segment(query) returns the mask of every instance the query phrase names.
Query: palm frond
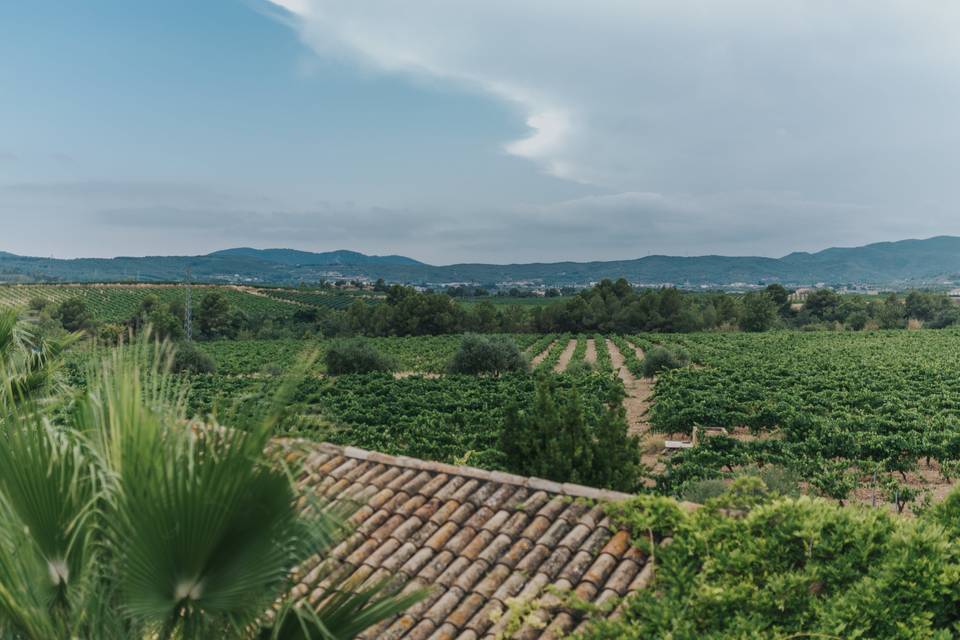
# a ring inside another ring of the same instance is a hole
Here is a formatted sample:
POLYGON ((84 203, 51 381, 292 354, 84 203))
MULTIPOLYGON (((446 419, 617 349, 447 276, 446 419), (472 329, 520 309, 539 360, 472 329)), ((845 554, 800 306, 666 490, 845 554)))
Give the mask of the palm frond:
POLYGON ((30 629, 41 629, 59 620, 65 623, 68 611, 77 609, 88 592, 89 582, 88 569, 95 553, 89 521, 93 517, 98 490, 97 474, 85 457, 80 443, 69 433, 54 428, 33 409, 20 409, 3 424, 4 447, 0 448, 0 602, 4 617, 13 626, 32 636, 30 629), (15 599, 7 599, 4 594, 15 594, 15 599))

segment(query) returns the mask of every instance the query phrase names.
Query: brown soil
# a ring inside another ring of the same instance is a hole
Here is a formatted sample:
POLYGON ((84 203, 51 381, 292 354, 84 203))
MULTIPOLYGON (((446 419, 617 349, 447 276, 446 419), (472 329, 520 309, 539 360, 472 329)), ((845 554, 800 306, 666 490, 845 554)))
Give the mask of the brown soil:
POLYGON ((553 370, 554 372, 559 373, 566 370, 571 360, 578 341, 574 340, 569 341, 560 356, 553 370))
POLYGON ((649 399, 652 393, 654 381, 644 378, 638 379, 625 367, 623 355, 612 341, 607 339, 606 343, 613 367, 617 372, 624 385, 626 392, 626 397, 623 401, 631 434, 641 435, 649 430, 649 424, 646 420, 645 415, 649 407, 649 399))
POLYGON ((588 339, 584 358, 587 363, 591 364, 595 364, 597 360, 597 355, 596 344, 594 339, 588 339))
POLYGON ((401 379, 416 376, 431 379, 436 379, 441 377, 441 374, 434 372, 406 371, 402 371, 398 372, 394 372, 392 376, 396 379, 401 379))
MULTIPOLYGON (((936 504, 942 501, 958 483, 957 479, 948 482, 941 477, 938 463, 934 461, 927 465, 925 459, 920 459, 916 472, 908 472, 905 484, 921 492, 929 492, 931 504, 936 504)), ((888 509, 892 513, 897 514, 896 506, 891 502, 887 501, 883 491, 879 486, 875 489, 872 482, 872 478, 861 478, 861 484, 851 495, 850 502, 868 505, 876 504, 878 508, 888 509)), ((908 504, 903 511, 903 515, 913 516, 913 506, 921 502, 919 497, 915 502, 908 504)), ((904 481, 898 472, 891 475, 899 482, 904 481)), ((882 479, 878 478, 878 486, 882 479)))
POLYGON ((554 343, 550 343, 544 350, 544 351, 534 357, 531 362, 532 367, 538 366, 549 354, 552 347, 554 343))

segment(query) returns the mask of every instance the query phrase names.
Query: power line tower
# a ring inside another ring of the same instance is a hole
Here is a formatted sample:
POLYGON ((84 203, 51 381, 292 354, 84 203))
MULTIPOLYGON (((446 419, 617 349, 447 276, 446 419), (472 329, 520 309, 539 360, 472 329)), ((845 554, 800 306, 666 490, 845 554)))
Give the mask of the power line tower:
POLYGON ((188 341, 192 341, 192 297, 191 274, 189 266, 186 270, 185 293, 186 300, 185 303, 185 315, 184 319, 186 338, 188 341))

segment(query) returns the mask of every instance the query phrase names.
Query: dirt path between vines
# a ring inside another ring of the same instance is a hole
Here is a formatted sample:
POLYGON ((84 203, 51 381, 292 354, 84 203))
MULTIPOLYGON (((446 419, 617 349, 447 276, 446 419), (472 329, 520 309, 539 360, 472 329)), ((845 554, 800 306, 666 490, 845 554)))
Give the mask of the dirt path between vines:
MULTIPOLYGON (((650 405, 650 399, 653 392, 654 380, 646 378, 638 378, 626 368, 624 356, 615 344, 609 340, 605 340, 613 368, 617 371, 625 387, 626 396, 623 402, 630 434, 639 436, 644 439, 650 427, 645 415, 650 405)), ((647 446, 644 442, 643 446, 642 462, 652 469, 656 468, 659 462, 658 455, 660 447, 647 446)), ((643 353, 641 349, 634 347, 638 358, 642 359, 643 353)))
POLYGON ((606 343, 613 367, 617 372, 624 385, 626 392, 624 403, 631 434, 643 434, 650 426, 646 423, 644 415, 649 405, 649 397, 652 390, 652 383, 644 379, 638 380, 626 366, 624 357, 615 343, 608 339, 606 343))
POLYGON ((577 344, 577 340, 573 339, 568 342, 568 343, 561 354, 553 370, 555 373, 560 373, 566 370, 571 360, 577 344))
POLYGON ((588 339, 584 358, 586 362, 592 365, 596 363, 597 359, 597 355, 596 344, 594 339, 588 339))
POLYGON ((531 362, 531 367, 536 368, 549 354, 554 344, 552 341, 544 350, 533 358, 531 362))

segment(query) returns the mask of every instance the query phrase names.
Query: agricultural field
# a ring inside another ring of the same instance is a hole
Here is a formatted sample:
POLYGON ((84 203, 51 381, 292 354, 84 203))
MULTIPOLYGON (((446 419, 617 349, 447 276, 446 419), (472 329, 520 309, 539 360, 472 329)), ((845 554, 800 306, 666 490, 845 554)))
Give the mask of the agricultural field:
MULTIPOLYGON (((155 296, 163 303, 185 300, 185 289, 180 285, 0 285, 0 307, 26 308, 33 299, 43 299, 55 304, 74 298, 82 299, 96 322, 124 322, 136 313, 143 299, 148 296, 155 296)), ((255 316, 284 317, 292 315, 296 310, 298 305, 228 286, 193 285, 192 292, 195 303, 199 303, 205 293, 214 290, 221 292, 233 306, 255 316)))
MULTIPOLYGON (((324 373, 323 356, 332 340, 326 339, 308 340, 280 339, 276 340, 222 340, 197 343, 199 348, 211 356, 217 364, 218 373, 225 375, 249 375, 268 372, 283 372, 297 363, 297 359, 311 353, 316 356, 315 373, 324 373)), ((379 352, 392 360, 398 373, 443 373, 462 339, 459 335, 369 338, 368 342, 379 352)), ((539 337, 532 334, 512 336, 521 349, 531 345, 539 337)))
MULTIPOLYGON (((463 336, 369 338, 370 344, 394 360, 400 372, 307 377, 298 388, 284 432, 390 453, 452 463, 457 462, 490 469, 503 469, 503 454, 499 448, 504 411, 512 402, 525 406, 532 401, 537 371, 557 371, 561 387, 575 387, 583 399, 587 413, 598 412, 620 381, 610 370, 563 372, 576 358, 583 359, 592 336, 530 335, 511 336, 530 357, 543 353, 550 354, 529 372, 498 376, 442 375, 463 336)), ((215 413, 227 422, 236 423, 249 417, 279 385, 282 373, 290 370, 304 350, 313 351, 320 356, 312 371, 323 375, 322 355, 330 340, 301 341, 297 340, 255 341, 200 342, 199 346, 219 363, 217 373, 192 376, 189 403, 197 414, 215 413)))
POLYGON ((690 436, 695 428, 723 427, 729 435, 705 437, 699 446, 671 457, 662 481, 669 492, 699 478, 721 476, 737 468, 775 464, 794 470, 820 492, 839 497, 850 489, 895 480, 905 484, 906 495, 914 490, 906 484, 946 483, 953 478, 960 455, 960 334, 950 330, 877 332, 655 335, 637 336, 635 342, 646 344, 658 343, 687 350, 695 365, 663 373, 658 379, 649 418, 653 431, 690 436))
POLYGON ((291 289, 269 289, 265 288, 256 290, 263 295, 280 300, 285 300, 305 305, 336 310, 344 310, 358 300, 371 304, 381 302, 384 298, 383 294, 378 294, 366 291, 311 290, 291 289))
MULTIPOLYGON (((481 466, 497 467, 495 456, 480 453, 490 444, 490 425, 500 420, 508 395, 527 398, 536 375, 552 372, 574 380, 594 376, 623 386, 625 411, 631 432, 644 439, 651 486, 663 494, 682 495, 692 484, 771 466, 785 469, 802 479, 808 491, 841 498, 881 484, 901 483, 903 495, 912 496, 921 485, 941 494, 960 473, 960 331, 948 329, 915 331, 718 333, 652 333, 628 335, 562 333, 509 335, 531 363, 531 373, 512 381, 483 379, 472 381, 445 375, 462 335, 365 338, 371 346, 394 363, 395 375, 387 377, 323 379, 329 339, 289 336, 284 338, 198 341, 197 346, 217 363, 217 373, 198 377, 192 404, 199 411, 221 410, 250 395, 256 397, 309 351, 317 357, 308 374, 318 380, 297 399, 311 436, 450 462, 470 453, 481 466), (656 346, 688 352, 692 365, 661 373, 655 381, 644 377, 643 354, 656 346), (359 404, 387 406, 376 420, 347 408, 359 404), (665 453, 662 440, 697 441, 695 448, 665 453), (437 431, 436 443, 428 446, 430 428, 437 431), (388 414, 397 415, 397 425, 388 425, 388 414), (459 425, 449 435, 444 424, 459 425)), ((25 306, 36 296, 57 302, 76 296, 85 301, 96 320, 118 322, 130 318, 146 295, 154 295, 164 302, 184 299, 183 287, 156 285, 72 286, 68 285, 0 286, 0 306, 25 306)), ((343 309, 359 299, 377 300, 373 293, 218 286, 231 303, 251 315, 280 318, 307 306, 343 309)), ((195 301, 212 287, 194 286, 195 301)))

